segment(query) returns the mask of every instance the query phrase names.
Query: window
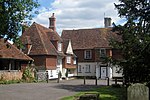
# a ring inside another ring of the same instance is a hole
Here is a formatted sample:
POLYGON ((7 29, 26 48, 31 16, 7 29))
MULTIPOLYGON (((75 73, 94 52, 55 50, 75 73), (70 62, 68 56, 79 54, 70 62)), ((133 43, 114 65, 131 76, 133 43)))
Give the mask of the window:
POLYGON ((106 49, 100 49, 100 57, 106 57, 106 49))
POLYGON ((84 53, 84 58, 87 59, 91 59, 92 57, 92 51, 90 50, 85 50, 84 53))
POLYGON ((62 51, 62 43, 58 43, 58 51, 62 51))
POLYGON ((61 59, 58 59, 57 61, 57 65, 61 65, 61 59))
POLYGON ((67 63, 70 64, 71 62, 71 56, 67 56, 66 60, 67 58, 67 63))
POLYGON ((86 65, 85 73, 86 71, 86 73, 90 73, 90 65, 86 65))
POLYGON ((76 58, 74 58, 73 64, 76 64, 76 58))
POLYGON ((80 72, 82 72, 81 69, 81 65, 79 65, 78 68, 78 72, 82 73, 80 72))

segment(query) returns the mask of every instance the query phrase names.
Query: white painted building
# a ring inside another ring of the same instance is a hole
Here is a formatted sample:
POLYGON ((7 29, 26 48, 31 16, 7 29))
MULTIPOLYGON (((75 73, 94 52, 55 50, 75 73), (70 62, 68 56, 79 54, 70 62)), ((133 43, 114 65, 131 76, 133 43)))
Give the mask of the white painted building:
MULTIPOLYGON (((97 78, 106 79, 108 76, 109 78, 116 77, 122 77, 122 73, 117 73, 116 69, 117 70, 118 70, 116 66, 111 65, 111 66, 106 63, 105 64, 104 58, 106 57, 110 57, 113 59, 121 59, 121 53, 116 50, 109 45, 109 42, 111 38, 115 39, 119 39, 116 33, 111 31, 113 29, 108 26, 110 25, 105 25, 108 27, 104 28, 100 28, 86 29, 68 30, 63 30, 61 38, 71 40, 72 44, 73 51, 77 57, 78 61, 77 75, 80 76, 96 76, 97 78)), ((110 21, 111 19, 110 18, 106 18, 105 20, 109 19, 108 20, 110 21)), ((108 22, 107 24, 109 24, 108 22)))

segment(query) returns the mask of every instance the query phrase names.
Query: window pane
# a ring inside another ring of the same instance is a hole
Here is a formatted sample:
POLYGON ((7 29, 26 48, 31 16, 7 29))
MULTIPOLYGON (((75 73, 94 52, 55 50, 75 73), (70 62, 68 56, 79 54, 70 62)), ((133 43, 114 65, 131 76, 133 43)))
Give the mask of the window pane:
POLYGON ((106 49, 100 49, 100 57, 106 57, 106 49))
POLYGON ((58 51, 62 51, 62 43, 58 43, 58 51))
POLYGON ((67 56, 67 63, 71 63, 71 57, 69 56, 67 56))
POLYGON ((85 73, 86 72, 90 72, 90 65, 86 65, 85 73))
POLYGON ((78 72, 81 72, 81 65, 79 65, 78 68, 78 72))
POLYGON ((92 58, 92 54, 91 50, 86 50, 84 53, 84 58, 87 59, 91 59, 92 58))
POLYGON ((76 58, 74 58, 74 60, 73 64, 76 64, 76 58))

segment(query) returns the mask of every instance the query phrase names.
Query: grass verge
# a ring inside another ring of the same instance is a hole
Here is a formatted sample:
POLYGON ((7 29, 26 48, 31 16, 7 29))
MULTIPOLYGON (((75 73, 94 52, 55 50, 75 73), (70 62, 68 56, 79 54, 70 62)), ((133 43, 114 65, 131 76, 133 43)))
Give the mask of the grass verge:
POLYGON ((99 99, 102 100, 126 100, 126 89, 123 87, 118 88, 110 86, 102 86, 104 87, 97 88, 90 91, 82 92, 80 92, 73 96, 70 96, 62 98, 61 100, 75 100, 75 97, 82 95, 85 93, 99 93, 100 95, 99 99))

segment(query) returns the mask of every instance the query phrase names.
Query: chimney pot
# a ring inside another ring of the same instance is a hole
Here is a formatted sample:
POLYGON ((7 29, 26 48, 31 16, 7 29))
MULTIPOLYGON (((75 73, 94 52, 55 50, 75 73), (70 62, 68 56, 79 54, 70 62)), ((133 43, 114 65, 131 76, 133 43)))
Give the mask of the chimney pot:
POLYGON ((51 17, 49 19, 49 28, 53 30, 54 31, 56 31, 56 19, 54 15, 54 12, 51 17))

